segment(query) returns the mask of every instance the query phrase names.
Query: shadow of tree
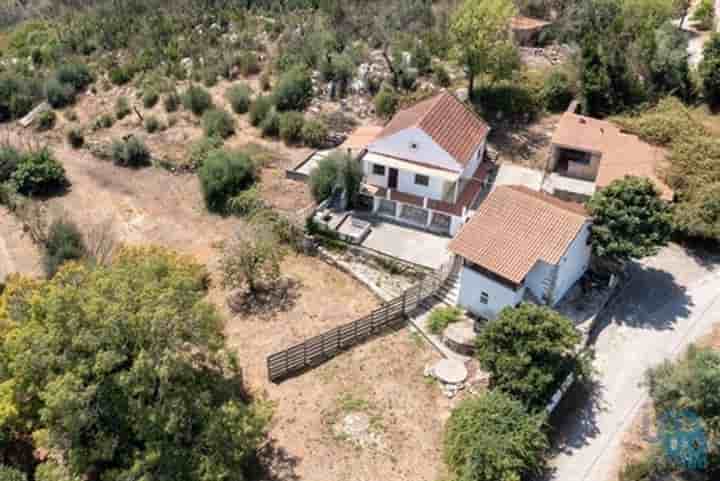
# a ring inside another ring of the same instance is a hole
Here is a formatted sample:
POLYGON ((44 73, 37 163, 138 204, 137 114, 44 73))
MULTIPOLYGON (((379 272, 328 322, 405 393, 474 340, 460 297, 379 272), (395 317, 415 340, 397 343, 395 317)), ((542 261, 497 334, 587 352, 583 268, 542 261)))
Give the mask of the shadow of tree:
POLYGON ((302 283, 296 279, 286 277, 281 279, 274 285, 253 293, 243 290, 237 290, 228 294, 227 301, 228 306, 235 314, 254 315, 271 316, 278 313, 290 311, 295 305, 301 294, 302 283))
POLYGON ((300 460, 297 456, 291 455, 284 447, 278 446, 277 440, 271 438, 260 450, 250 464, 248 478, 253 481, 293 481, 301 479, 296 472, 296 469, 299 464, 300 460))

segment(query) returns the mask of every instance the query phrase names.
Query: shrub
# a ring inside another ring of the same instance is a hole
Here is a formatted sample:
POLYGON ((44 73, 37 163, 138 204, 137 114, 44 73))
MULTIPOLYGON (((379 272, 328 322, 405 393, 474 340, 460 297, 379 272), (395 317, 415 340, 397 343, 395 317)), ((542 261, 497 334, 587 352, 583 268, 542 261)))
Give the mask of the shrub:
POLYGON ((109 76, 111 83, 118 86, 126 84, 132 79, 133 75, 128 67, 122 67, 118 66, 111 69, 109 73, 109 76))
POLYGON ((234 112, 238 114, 243 114, 248 112, 250 105, 251 90, 246 84, 239 84, 231 87, 227 90, 225 95, 234 112))
POLYGON ((714 33, 703 48, 703 59, 698 67, 698 71, 702 82, 702 87, 705 99, 711 107, 716 108, 720 105, 720 33, 714 33))
POLYGON ((545 79, 540 94, 544 105, 550 112, 561 112, 565 111, 573 99, 574 96, 572 91, 569 77, 565 72, 558 70, 553 70, 545 79))
POLYGON ((259 95, 250 106, 249 115, 250 124, 256 127, 260 125, 271 110, 273 106, 271 98, 266 96, 259 95))
POLYGON ((696 27, 701 30, 710 30, 714 27, 715 9, 713 0, 701 0, 692 17, 692 21, 697 22, 696 27))
POLYGON ((59 66, 55 75, 58 81, 63 84, 72 85, 75 91, 78 92, 85 90, 93 81, 93 77, 88 68, 85 64, 77 63, 67 63, 59 66))
POLYGON ((247 216, 251 216, 264 206, 264 204, 260 196, 257 186, 255 185, 244 190, 235 196, 229 199, 227 206, 227 212, 230 214, 246 217, 247 216))
POLYGON ((260 67, 257 56, 254 52, 246 51, 241 54, 237 57, 235 62, 239 69, 241 75, 246 76, 257 75, 260 71, 260 67))
POLYGON ((192 85, 184 92, 181 98, 183 106, 194 114, 198 116, 202 115, 207 110, 212 107, 213 103, 210 93, 205 88, 196 85, 192 85))
POLYGON ((52 110, 47 110, 39 114, 36 121, 36 130, 40 132, 47 131, 53 129, 56 123, 56 113, 52 110))
POLYGON ((117 120, 121 120, 131 113, 130 105, 128 99, 124 97, 120 97, 116 100, 115 109, 115 113, 117 120))
POLYGON ((23 153, 10 179, 15 185, 19 193, 28 196, 51 194, 66 187, 67 181, 64 167, 57 161, 49 149, 45 148, 39 150, 27 153, 23 153))
POLYGON ((272 87, 270 75, 268 72, 263 72, 259 79, 260 87, 262 91, 266 92, 270 90, 272 87))
POLYGON ((498 82, 491 84, 483 84, 476 89, 472 98, 475 105, 485 118, 499 119, 512 122, 528 122, 535 118, 543 108, 540 92, 542 84, 535 81, 538 79, 526 77, 512 82, 498 82))
POLYGON ((253 184, 256 179, 256 168, 251 158, 242 152, 231 151, 217 149, 210 152, 199 170, 199 176, 207 208, 212 212, 225 213, 228 208, 228 201, 253 184))
POLYGON ((190 149, 189 162, 191 168, 197 168, 203 164, 211 151, 218 149, 223 146, 223 140, 218 137, 205 137, 193 143, 190 149))
POLYGON ((286 143, 291 144, 299 143, 302 137, 302 132, 304 124, 304 117, 302 113, 290 111, 282 113, 279 118, 279 135, 286 143))
POLYGON ((51 223, 49 228, 44 257, 43 261, 45 272, 48 278, 52 278, 63 263, 72 260, 78 260, 83 258, 85 254, 85 247, 83 236, 78 228, 76 224, 66 219, 57 219, 51 223))
POLYGON ((463 400, 458 407, 454 409, 446 426, 444 438, 444 453, 445 461, 457 480, 466 481, 515 481, 540 475, 545 465, 544 456, 549 445, 546 435, 543 430, 545 419, 542 415, 533 415, 528 413, 520 402, 505 394, 498 391, 492 391, 463 400))
POLYGON ((261 135, 264 137, 277 137, 279 133, 279 124, 280 116, 275 108, 272 108, 265 116, 263 120, 260 125, 261 135))
POLYGON ((385 87, 378 92, 374 99, 375 110, 378 116, 385 118, 389 118, 396 112, 398 104, 398 99, 394 91, 389 88, 385 87))
POLYGON ((153 133, 159 130, 161 126, 160 122, 157 117, 153 116, 149 116, 145 118, 144 125, 145 130, 149 133, 153 133))
POLYGON ((453 306, 448 307, 440 307, 433 310, 429 317, 428 328, 434 334, 441 334, 451 323, 458 322, 462 316, 462 310, 453 306))
POLYGON ((445 88, 449 87, 451 84, 451 79, 449 74, 444 66, 438 63, 434 68, 433 78, 435 83, 439 86, 445 88))
POLYGON ((19 151, 9 145, 4 145, 0 144, 0 184, 4 183, 10 179, 18 164, 21 160, 21 155, 19 151))
POLYGON ((44 94, 44 88, 42 83, 31 77, 26 77, 10 72, 0 72, 0 123, 24 116, 33 108, 35 104, 43 98, 44 94))
POLYGON ((48 102, 53 108, 62 108, 73 103, 75 100, 75 90, 73 86, 69 84, 65 84, 54 78, 52 78, 46 82, 45 91, 48 102))
POLYGON ((152 109, 156 105, 159 100, 159 96, 157 92, 153 90, 147 90, 143 95, 143 105, 145 109, 152 109))
POLYGON ((69 144, 72 148, 78 149, 83 146, 85 141, 83 132, 79 129, 70 129, 67 134, 67 140, 69 144))
POLYGON ((224 139, 229 137, 235 133, 235 120, 231 114, 224 110, 218 109, 212 109, 206 111, 203 116, 203 126, 206 137, 219 137, 224 139))
POLYGON ((327 140, 328 134, 328 129, 326 124, 322 120, 314 119, 306 121, 303 126, 301 135, 304 143, 309 146, 315 148, 321 148, 327 140))
POLYGON ((98 129, 109 128, 113 126, 115 121, 114 117, 108 113, 102 115, 95 121, 94 126, 96 130, 98 129))
POLYGON ((311 101, 312 97, 312 81, 309 73, 306 69, 299 67, 295 67, 282 74, 274 91, 273 97, 275 104, 280 111, 285 111, 292 110, 303 111, 311 101))
POLYGON ((142 140, 134 136, 130 136, 121 140, 116 140, 112 143, 111 152, 111 157, 115 165, 126 167, 138 167, 150 165, 151 161, 150 153, 142 140))
POLYGON ((165 96, 163 102, 165 111, 169 113, 176 112, 178 109, 181 102, 180 96, 175 92, 171 92, 165 96))

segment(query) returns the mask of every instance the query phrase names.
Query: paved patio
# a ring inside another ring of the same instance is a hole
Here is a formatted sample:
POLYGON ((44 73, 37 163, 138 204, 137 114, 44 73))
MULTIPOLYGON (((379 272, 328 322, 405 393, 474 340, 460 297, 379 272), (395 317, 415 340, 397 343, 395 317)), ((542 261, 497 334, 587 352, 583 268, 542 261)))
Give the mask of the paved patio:
POLYGON ((495 187, 503 185, 516 185, 525 186, 534 191, 540 191, 542 187, 544 175, 542 171, 517 165, 503 163, 499 169, 494 184, 495 187))
POLYGON ((372 230, 361 246, 366 247, 411 263, 434 269, 438 268, 450 258, 447 248, 451 238, 409 227, 372 218, 370 221, 372 225, 372 230))

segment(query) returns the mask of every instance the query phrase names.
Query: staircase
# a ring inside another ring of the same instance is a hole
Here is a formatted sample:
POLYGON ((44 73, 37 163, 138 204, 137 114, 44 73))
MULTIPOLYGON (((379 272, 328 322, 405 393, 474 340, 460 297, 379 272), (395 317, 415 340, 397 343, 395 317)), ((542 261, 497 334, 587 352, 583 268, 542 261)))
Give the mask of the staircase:
POLYGON ((456 260, 452 260, 453 263, 448 274, 446 279, 443 283, 437 290, 433 296, 424 300, 422 306, 429 309, 439 304, 443 304, 449 306, 458 306, 460 287, 460 277, 461 263, 456 260))

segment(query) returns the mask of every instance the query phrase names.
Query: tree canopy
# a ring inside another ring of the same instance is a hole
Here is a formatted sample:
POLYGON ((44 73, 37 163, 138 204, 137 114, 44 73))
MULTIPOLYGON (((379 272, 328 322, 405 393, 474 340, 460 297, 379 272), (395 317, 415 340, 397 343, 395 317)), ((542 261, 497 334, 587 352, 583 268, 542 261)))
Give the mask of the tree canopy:
POLYGON ((598 256, 620 261, 640 258, 652 255, 668 242, 672 231, 672 213, 668 205, 660 197, 658 189, 649 179, 628 176, 623 179, 615 180, 608 186, 596 192, 587 204, 587 209, 593 218, 592 237, 593 253, 598 256))
POLYGON ((445 460, 458 481, 516 481, 541 472, 544 466, 544 454, 548 446, 547 438, 543 431, 544 415, 533 415, 528 413, 520 402, 496 389, 476 397, 467 398, 453 411, 446 427, 444 442, 445 460))
POLYGON ((262 405, 251 401, 244 389, 237 358, 225 349, 221 320, 215 309, 204 301, 206 276, 204 269, 187 258, 156 248, 123 248, 109 266, 89 267, 71 262, 63 266, 51 281, 32 281, 17 277, 11 279, 0 299, 0 430, 5 439, 23 440, 31 435, 35 446, 51 454, 37 472, 54 473, 51 479, 102 479, 242 480, 263 436, 269 413, 262 405))
POLYGON ((489 323, 477 338, 477 356, 483 369, 490 373, 491 386, 516 397, 532 410, 540 410, 545 408, 552 396, 571 372, 579 374, 581 365, 574 351, 581 339, 570 320, 550 308, 528 304, 522 304, 516 308, 507 308, 502 311, 497 319, 489 323))
POLYGON ((720 33, 715 33, 705 45, 703 49, 703 59, 698 68, 702 81, 703 92, 706 100, 711 106, 716 107, 720 105, 720 33))
POLYGON ((511 36, 510 21, 517 11, 511 0, 465 0, 456 11, 450 26, 450 31, 453 41, 455 57, 465 69, 469 83, 469 95, 473 95, 475 78, 479 75, 486 75, 493 80, 508 77, 519 64, 519 57, 514 43, 511 36))

